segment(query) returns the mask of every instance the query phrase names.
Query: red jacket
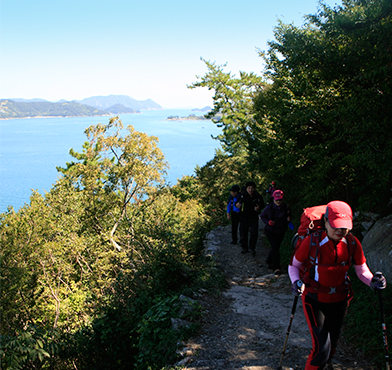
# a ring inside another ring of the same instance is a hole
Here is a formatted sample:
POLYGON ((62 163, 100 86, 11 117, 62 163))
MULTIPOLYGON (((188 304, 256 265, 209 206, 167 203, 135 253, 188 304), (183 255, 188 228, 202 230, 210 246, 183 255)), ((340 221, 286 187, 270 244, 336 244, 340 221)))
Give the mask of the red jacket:
POLYGON ((308 267, 303 279, 305 283, 305 294, 309 294, 309 296, 321 302, 336 302, 344 300, 347 296, 348 292, 346 283, 348 270, 351 264, 360 265, 366 262, 362 247, 357 238, 352 236, 355 245, 350 245, 347 237, 342 239, 336 244, 328 238, 326 232, 322 231, 317 256, 314 264, 309 264, 309 259, 315 256, 315 251, 317 247, 310 248, 311 237, 309 236, 304 239, 295 254, 295 258, 301 263, 308 267))

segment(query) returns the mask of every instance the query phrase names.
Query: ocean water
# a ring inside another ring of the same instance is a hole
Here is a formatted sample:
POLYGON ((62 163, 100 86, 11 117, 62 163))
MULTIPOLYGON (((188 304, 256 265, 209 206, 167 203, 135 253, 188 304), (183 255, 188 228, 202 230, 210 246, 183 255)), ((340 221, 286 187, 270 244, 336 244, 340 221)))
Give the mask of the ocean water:
MULTIPOLYGON (((83 144, 87 139, 83 131, 91 125, 99 123, 108 123, 110 117, 101 117, 38 118, 26 119, 0 120, 0 212, 5 212, 10 204, 17 210, 28 202, 33 189, 43 194, 51 189, 59 175, 55 166, 65 167, 66 163, 74 160, 69 154, 70 147, 81 153, 83 144)), ((131 124, 138 131, 151 135, 157 136, 159 140, 158 144, 170 166, 166 179, 167 183, 174 185, 183 175, 192 175, 197 164, 201 166, 214 157, 215 149, 220 148, 219 142, 211 137, 221 133, 221 129, 209 120, 194 121, 190 120, 178 121, 167 121, 166 117, 173 116, 187 117, 189 114, 204 115, 200 112, 194 112, 187 110, 170 109, 169 110, 144 111, 139 114, 131 114, 119 115, 125 127, 131 124)))

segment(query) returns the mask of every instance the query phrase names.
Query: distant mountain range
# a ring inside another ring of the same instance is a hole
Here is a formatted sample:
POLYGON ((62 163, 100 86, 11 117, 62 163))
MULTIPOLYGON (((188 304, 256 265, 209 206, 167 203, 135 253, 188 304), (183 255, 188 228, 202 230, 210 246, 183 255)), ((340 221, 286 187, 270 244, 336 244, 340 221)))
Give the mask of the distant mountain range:
POLYGON ((204 112, 208 112, 212 110, 213 109, 209 106, 205 106, 205 107, 200 109, 198 108, 192 109, 192 111, 204 112))
POLYGON ((79 103, 84 104, 95 107, 99 109, 106 110, 112 106, 116 105, 120 105, 137 110, 150 110, 163 109, 160 105, 149 99, 143 101, 139 101, 125 95, 112 95, 108 96, 95 96, 81 100, 77 101, 79 103))
POLYGON ((58 102, 52 102, 42 99, 23 99, 19 98, 11 99, 4 99, 0 100, 0 119, 24 118, 31 117, 59 117, 82 116, 101 116, 117 114, 138 113, 143 110, 163 109, 160 105, 149 99, 142 101, 138 101, 125 95, 111 95, 109 96, 96 96, 77 101, 78 100, 71 101, 61 100, 58 102))

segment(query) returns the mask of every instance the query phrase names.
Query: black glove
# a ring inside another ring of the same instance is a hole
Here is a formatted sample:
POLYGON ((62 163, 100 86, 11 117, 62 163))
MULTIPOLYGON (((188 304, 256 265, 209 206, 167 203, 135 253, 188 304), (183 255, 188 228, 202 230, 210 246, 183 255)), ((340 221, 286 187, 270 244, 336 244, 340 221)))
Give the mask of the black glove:
POLYGON ((291 290, 292 294, 299 297, 300 296, 301 296, 304 290, 305 286, 301 280, 296 280, 292 285, 291 290))
POLYGON ((376 272, 373 277, 370 284, 370 288, 374 291, 377 289, 385 289, 387 284, 386 280, 382 273, 380 272, 376 272))

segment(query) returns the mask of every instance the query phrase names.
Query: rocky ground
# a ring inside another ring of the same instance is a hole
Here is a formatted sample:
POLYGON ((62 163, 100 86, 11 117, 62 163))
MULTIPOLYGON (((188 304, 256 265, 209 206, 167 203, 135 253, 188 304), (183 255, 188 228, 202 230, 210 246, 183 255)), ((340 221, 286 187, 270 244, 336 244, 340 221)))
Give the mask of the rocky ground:
MULTIPOLYGON (((209 233, 206 243, 206 249, 218 262, 228 279, 229 289, 221 293, 219 297, 205 297, 200 301, 205 311, 199 334, 187 342, 182 352, 184 357, 179 365, 188 370, 238 369, 249 370, 258 370, 277 369, 280 363, 294 300, 290 290, 291 284, 286 271, 280 275, 275 275, 273 271, 269 270, 265 262, 269 248, 260 223, 260 234, 255 256, 248 254, 242 255, 240 246, 231 244, 230 227, 220 227, 209 233)), ((282 369, 303 369, 311 347, 311 341, 302 310, 300 299, 293 321, 282 363, 282 369)), ((335 370, 375 370, 374 366, 364 358, 362 354, 352 349, 348 344, 341 341, 336 356, 333 361, 335 370)))

